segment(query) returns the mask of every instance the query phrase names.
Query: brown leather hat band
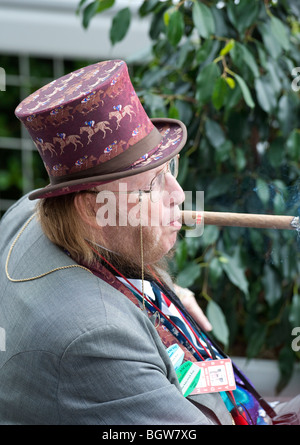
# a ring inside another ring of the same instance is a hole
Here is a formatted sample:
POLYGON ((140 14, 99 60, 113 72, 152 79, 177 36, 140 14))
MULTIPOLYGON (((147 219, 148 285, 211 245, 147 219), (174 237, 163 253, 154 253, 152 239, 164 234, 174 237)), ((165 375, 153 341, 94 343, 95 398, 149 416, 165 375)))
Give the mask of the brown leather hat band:
POLYGON ((111 159, 103 163, 91 168, 67 175, 51 177, 51 184, 54 185, 73 180, 92 177, 96 175, 102 175, 119 171, 125 170, 128 168, 141 157, 157 146, 162 141, 162 136, 155 126, 152 131, 147 136, 128 148, 123 152, 111 159))

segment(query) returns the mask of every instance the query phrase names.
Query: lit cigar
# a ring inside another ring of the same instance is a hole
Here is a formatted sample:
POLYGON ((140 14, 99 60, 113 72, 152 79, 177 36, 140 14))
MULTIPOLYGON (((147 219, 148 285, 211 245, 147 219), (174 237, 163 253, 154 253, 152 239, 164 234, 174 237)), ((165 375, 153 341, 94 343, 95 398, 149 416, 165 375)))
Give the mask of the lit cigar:
POLYGON ((204 211, 200 212, 196 211, 182 211, 182 222, 187 225, 201 224, 208 225, 225 226, 258 228, 281 229, 295 230, 300 231, 300 222, 299 217, 275 215, 253 214, 234 213, 224 212, 212 212, 204 211))

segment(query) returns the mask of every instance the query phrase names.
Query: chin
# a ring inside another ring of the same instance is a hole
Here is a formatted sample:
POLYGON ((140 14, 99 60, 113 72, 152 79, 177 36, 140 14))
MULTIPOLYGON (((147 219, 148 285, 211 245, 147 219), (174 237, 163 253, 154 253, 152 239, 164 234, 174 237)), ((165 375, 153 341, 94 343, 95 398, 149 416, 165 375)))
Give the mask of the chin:
POLYGON ((162 251, 164 252, 162 256, 164 256, 166 255, 172 250, 176 243, 177 239, 178 231, 175 231, 171 234, 169 234, 165 236, 163 236, 160 243, 162 251))
POLYGON ((144 259, 148 264, 152 264, 157 262, 167 255, 173 248, 176 242, 177 238, 178 230, 173 227, 168 226, 154 231, 152 230, 145 230, 144 235, 144 259))

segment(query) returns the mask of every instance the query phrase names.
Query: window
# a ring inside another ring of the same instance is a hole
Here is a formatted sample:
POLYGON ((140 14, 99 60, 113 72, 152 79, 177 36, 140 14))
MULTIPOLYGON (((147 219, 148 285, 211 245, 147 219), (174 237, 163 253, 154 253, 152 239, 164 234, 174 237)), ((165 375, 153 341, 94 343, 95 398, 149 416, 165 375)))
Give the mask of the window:
POLYGON ((81 60, 73 61, 60 58, 47 58, 31 57, 27 55, 6 55, 0 57, 0 67, 5 67, 6 79, 6 91, 0 91, 0 216, 20 197, 36 188, 43 187, 49 182, 43 163, 27 131, 21 123, 14 115, 14 111, 19 102, 39 88, 52 80, 79 68, 100 60, 81 60))

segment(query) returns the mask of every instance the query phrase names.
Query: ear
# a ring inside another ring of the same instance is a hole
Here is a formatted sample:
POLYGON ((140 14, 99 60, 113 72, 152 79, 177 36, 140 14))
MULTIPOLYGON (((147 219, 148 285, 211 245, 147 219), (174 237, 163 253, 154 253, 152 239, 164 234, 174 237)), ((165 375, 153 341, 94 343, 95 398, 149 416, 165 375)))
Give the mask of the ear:
POLYGON ((74 204, 77 211, 82 220, 88 225, 93 228, 99 229, 99 226, 97 225, 96 214, 97 205, 96 202, 95 195, 90 193, 77 193, 74 199, 74 204))

